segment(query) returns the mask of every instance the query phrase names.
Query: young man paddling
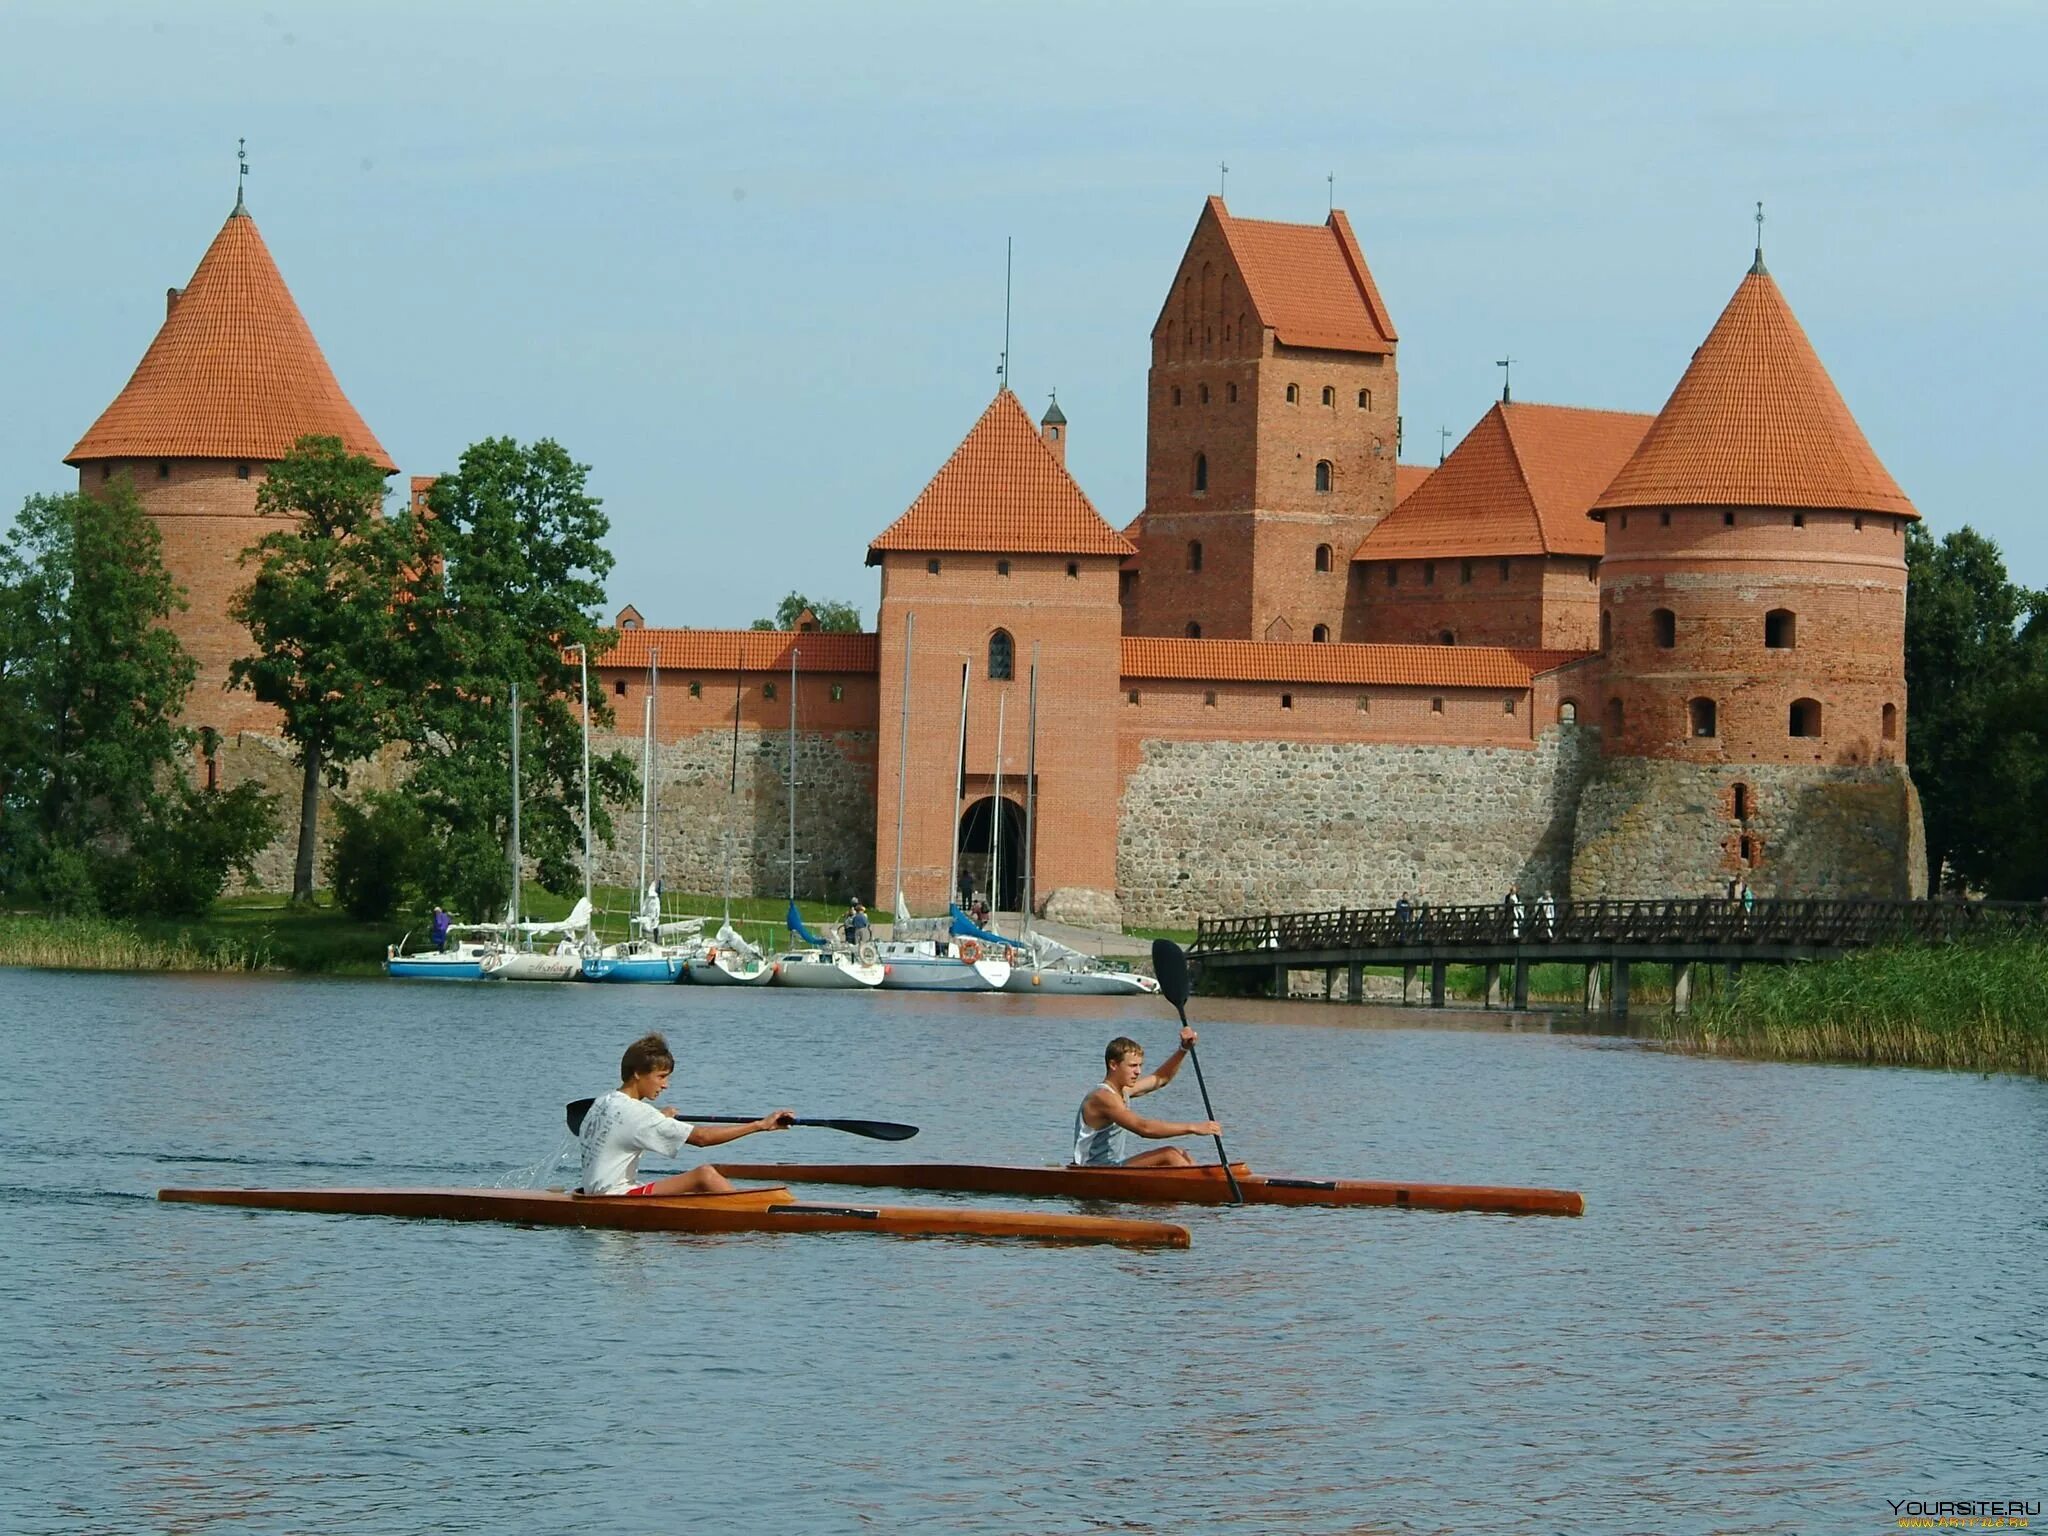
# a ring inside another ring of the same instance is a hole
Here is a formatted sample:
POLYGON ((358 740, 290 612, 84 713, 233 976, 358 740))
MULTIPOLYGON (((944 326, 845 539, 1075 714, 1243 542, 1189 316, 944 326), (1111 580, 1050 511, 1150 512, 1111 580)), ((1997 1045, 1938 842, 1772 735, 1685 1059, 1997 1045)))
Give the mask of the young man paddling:
POLYGON ((662 1035, 652 1033, 630 1044, 621 1058, 621 1087, 594 1100, 581 1126, 581 1193, 588 1195, 660 1196, 730 1192, 734 1186, 714 1167, 707 1165, 647 1183, 637 1179, 640 1156, 650 1152, 674 1154, 686 1146, 716 1146, 757 1132, 786 1130, 794 1112, 781 1109, 759 1120, 735 1126, 697 1127, 676 1119, 676 1110, 651 1103, 667 1089, 675 1061, 662 1035))
POLYGON ((1131 1110, 1128 1100, 1154 1091, 1171 1082, 1198 1037, 1194 1028, 1182 1026, 1179 1046, 1154 1073, 1145 1073, 1143 1047, 1126 1036, 1112 1040, 1105 1049, 1106 1080, 1087 1095, 1077 1112, 1073 1164, 1096 1167, 1192 1167, 1193 1159, 1179 1147, 1165 1147, 1127 1156, 1129 1136, 1158 1140, 1194 1135, 1220 1135, 1220 1126, 1216 1121, 1174 1122, 1149 1119, 1131 1110))

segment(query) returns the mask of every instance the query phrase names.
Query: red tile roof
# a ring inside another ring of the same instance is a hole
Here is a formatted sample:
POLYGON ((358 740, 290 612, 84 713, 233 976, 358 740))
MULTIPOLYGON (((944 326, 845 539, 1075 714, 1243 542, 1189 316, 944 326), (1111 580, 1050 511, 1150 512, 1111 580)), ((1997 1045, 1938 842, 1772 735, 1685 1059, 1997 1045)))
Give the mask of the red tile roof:
POLYGON ((66 457, 74 465, 107 458, 210 458, 276 461, 306 434, 330 435, 390 472, 396 467, 342 392, 252 220, 238 204, 208 249, 127 384, 66 457))
POLYGON ((1134 547, 1104 521, 1063 465, 1044 442, 1016 397, 1006 389, 1000 391, 957 449, 906 512, 869 545, 868 563, 875 564, 883 551, 1088 554, 1127 557, 1134 547))
POLYGON ((1395 473, 1395 488, 1394 503, 1397 508, 1416 490, 1424 484, 1434 472, 1434 467, 1401 464, 1397 463, 1395 473))
POLYGON ((1204 214, 1216 218, 1261 323, 1274 331, 1278 342, 1290 346, 1382 354, 1391 352, 1398 337, 1344 212, 1334 209, 1322 226, 1242 219, 1230 214, 1221 197, 1208 198, 1204 214))
POLYGON ((1741 284, 1687 368, 1638 450, 1593 507, 1596 518, 1609 509, 1697 505, 1844 509, 1918 517, 1914 507, 1872 451, 1781 293, 1759 261, 1741 284))
POLYGON ((1484 647, 1374 644, 1313 644, 1125 636, 1122 641, 1122 676, 1127 679, 1521 689, 1528 687, 1534 675, 1577 660, 1588 654, 1484 647))
POLYGON ((593 659, 596 666, 644 670, 656 655, 663 670, 742 671, 788 671, 792 647, 801 651, 797 663, 800 673, 875 673, 879 666, 879 637, 873 633, 665 629, 642 627, 619 631, 615 648, 593 659))
POLYGON ((1600 556, 1604 551, 1604 528, 1587 517, 1588 509, 1641 442, 1653 419, 1647 415, 1525 403, 1496 403, 1428 480, 1367 534, 1354 553, 1354 559, 1446 558, 1532 554, 1600 556))

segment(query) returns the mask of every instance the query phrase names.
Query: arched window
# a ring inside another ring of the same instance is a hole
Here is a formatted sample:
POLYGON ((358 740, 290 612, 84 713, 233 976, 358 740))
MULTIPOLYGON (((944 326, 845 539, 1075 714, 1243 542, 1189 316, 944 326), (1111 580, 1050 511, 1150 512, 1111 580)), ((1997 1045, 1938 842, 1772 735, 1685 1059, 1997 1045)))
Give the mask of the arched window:
POLYGON ((1173 386, 1171 390, 1171 401, 1174 406, 1178 407, 1181 403, 1181 390, 1179 386, 1173 386))
POLYGON ((1333 386, 1325 386, 1322 391, 1322 404, 1326 407, 1334 407, 1336 393, 1333 386))
POLYGON ((1357 397, 1357 406, 1361 409, 1371 409, 1372 400, 1370 389, 1359 389, 1357 397))
POLYGON ((1671 609, 1660 608, 1653 611, 1652 617, 1654 638, 1656 646, 1663 649, 1675 648, 1675 614, 1671 609))
POLYGON ((1231 382, 1226 384, 1226 401, 1229 403, 1235 403, 1237 399, 1237 386, 1235 382, 1231 382))
POLYGON ((1716 736, 1717 714, 1715 701, 1705 697, 1697 697, 1687 701, 1689 733, 1695 738, 1712 738, 1716 736))
POLYGON ((1460 584, 1469 584, 1473 581, 1474 567, 1474 562, 1468 558, 1460 561, 1460 584))
POLYGON ((998 628, 991 634, 988 644, 988 678, 992 680, 1012 680, 1014 673, 1014 643, 1011 635, 1006 630, 998 628))
POLYGON ((1208 472, 1206 455, 1198 453, 1195 458, 1193 473, 1193 490, 1197 492, 1205 492, 1208 484, 1208 472))
POLYGON ((1606 729, 1610 745, 1620 740, 1624 726, 1624 707, 1622 699, 1618 696, 1608 699, 1606 729))
POLYGON ((1897 710, 1895 704, 1887 703, 1882 706, 1881 723, 1881 736, 1883 740, 1892 741, 1897 740, 1897 710))
POLYGON ((1561 700, 1559 705, 1558 716, 1560 723, 1576 723, 1577 717, 1577 706, 1576 701, 1569 699, 1561 700))
POLYGON ((1611 647, 1611 640, 1612 618, 1611 610, 1602 610, 1600 617, 1600 650, 1605 651, 1611 647))
POLYGON ((1202 627, 1199 622, 1190 620, 1185 627, 1186 638, 1200 638, 1202 633, 1202 627))
POLYGON ((1323 624, 1316 624, 1312 632, 1312 642, 1317 643, 1328 643, 1330 636, 1329 626, 1323 624))
POLYGON ((1210 403, 1210 399, 1209 386, 1205 383, 1198 386, 1198 393, 1199 403, 1203 405, 1210 403))
POLYGON ((1456 642, 1454 631, 1444 630, 1439 633, 1439 644, 1446 646, 1454 646, 1456 642))
POLYGON ((1317 546, 1314 559, 1314 570, 1326 573, 1332 570, 1333 558, 1333 552, 1331 546, 1324 544, 1317 546))
POLYGON ((1192 572, 1200 572, 1203 567, 1203 549, 1200 541, 1189 541, 1187 548, 1187 569, 1192 572))
POLYGON ((1332 488, 1332 465, 1327 459, 1316 462, 1314 474, 1315 478, 1315 488, 1318 493, 1328 493, 1332 488))
POLYGON ((1285 396, 1286 402, 1291 405, 1298 403, 1299 395, 1298 385, 1291 383, 1286 386, 1285 396))
POLYGON ((1751 813, 1751 792, 1748 783, 1738 782, 1732 786, 1732 809, 1734 817, 1739 821, 1747 820, 1751 813))
POLYGON ((1423 585, 1428 586, 1433 586, 1435 582, 1435 562, 1423 562, 1423 585))
POLYGON ((1766 649, 1793 649, 1796 644, 1796 616, 1791 610, 1775 609, 1766 613, 1764 631, 1766 649))
POLYGON ((1822 708, 1818 701, 1811 699, 1798 699, 1791 704, 1789 712, 1789 735, 1798 738, 1819 738, 1822 733, 1822 708))

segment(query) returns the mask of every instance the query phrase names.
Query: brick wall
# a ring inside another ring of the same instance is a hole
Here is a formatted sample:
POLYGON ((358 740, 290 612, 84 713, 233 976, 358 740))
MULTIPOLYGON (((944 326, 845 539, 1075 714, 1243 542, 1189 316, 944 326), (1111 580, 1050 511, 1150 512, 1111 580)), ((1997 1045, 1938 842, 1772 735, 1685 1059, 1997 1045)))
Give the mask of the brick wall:
POLYGON ((1426 561, 1359 561, 1353 565, 1344 622, 1344 639, 1372 643, 1438 643, 1447 631, 1457 644, 1593 651, 1599 644, 1597 561, 1584 557, 1521 556, 1477 557, 1426 561), (1386 574, 1392 569, 1397 579, 1390 586, 1386 574))

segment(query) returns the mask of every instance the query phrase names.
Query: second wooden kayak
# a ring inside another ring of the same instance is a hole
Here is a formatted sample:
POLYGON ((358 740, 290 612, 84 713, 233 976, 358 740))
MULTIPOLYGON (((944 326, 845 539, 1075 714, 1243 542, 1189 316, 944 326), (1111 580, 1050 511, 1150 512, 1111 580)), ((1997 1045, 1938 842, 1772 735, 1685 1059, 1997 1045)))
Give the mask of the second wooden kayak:
MULTIPOLYGON (((791 1183, 822 1183, 1023 1196, 1138 1202, 1229 1203, 1231 1193, 1220 1164, 1183 1168, 1117 1168, 915 1164, 844 1165, 746 1164, 720 1162, 716 1165, 729 1178, 769 1178, 791 1183)), ((1355 1180, 1285 1178, 1253 1174, 1244 1164, 1231 1164, 1247 1204, 1404 1207, 1436 1210, 1579 1216, 1584 1213, 1584 1196, 1572 1190, 1355 1180)))
POLYGON ((450 1220, 471 1220, 667 1232, 861 1232, 913 1236, 954 1236, 1187 1249, 1191 1241, 1185 1228, 1167 1223, 1080 1215, 1047 1215, 1031 1211, 872 1206, 799 1201, 780 1185, 738 1190, 726 1195, 585 1197, 554 1191, 441 1188, 231 1189, 164 1188, 158 1192, 161 1201, 280 1210, 450 1220))

